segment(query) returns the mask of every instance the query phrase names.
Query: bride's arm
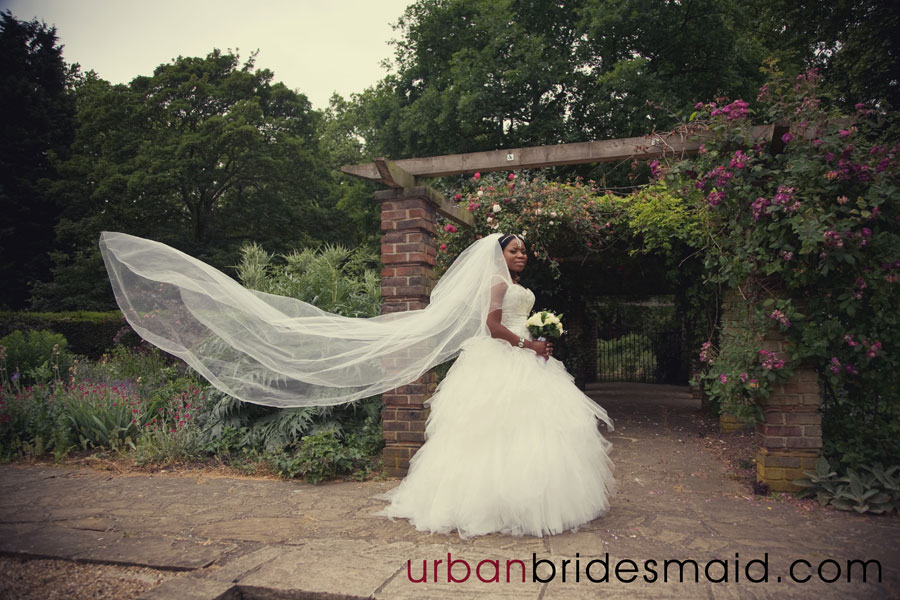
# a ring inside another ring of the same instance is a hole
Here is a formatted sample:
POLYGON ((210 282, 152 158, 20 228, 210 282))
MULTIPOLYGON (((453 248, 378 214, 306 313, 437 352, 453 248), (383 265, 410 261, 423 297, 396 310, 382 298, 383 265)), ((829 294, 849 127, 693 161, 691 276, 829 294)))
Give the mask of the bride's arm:
MULTIPOLYGON (((502 309, 496 308, 488 313, 486 323, 491 336, 495 338, 504 340, 514 346, 518 346, 520 341, 520 337, 511 331, 502 324, 502 309)), ((525 339, 523 347, 535 351, 538 355, 545 356, 549 356, 553 346, 549 342, 532 340, 525 339)), ((497 284, 492 289, 492 298, 491 307, 497 307, 502 306, 503 297, 506 291, 506 284, 497 284)))

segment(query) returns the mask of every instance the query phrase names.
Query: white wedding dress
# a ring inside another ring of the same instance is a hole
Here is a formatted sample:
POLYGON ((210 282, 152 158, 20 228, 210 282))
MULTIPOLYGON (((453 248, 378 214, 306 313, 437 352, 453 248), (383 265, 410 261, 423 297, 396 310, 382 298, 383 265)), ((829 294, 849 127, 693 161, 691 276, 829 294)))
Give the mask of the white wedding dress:
MULTIPOLYGON (((538 536, 563 532, 588 522, 607 512, 616 485, 608 452, 611 445, 598 431, 598 419, 613 427, 607 413, 577 388, 561 362, 552 357, 546 362, 533 351, 512 346, 508 342, 480 334, 464 342, 461 353, 430 401, 431 410, 426 427, 427 441, 412 458, 409 473, 400 485, 381 497, 391 504, 377 514, 408 519, 418 530, 443 533, 457 531, 463 538, 496 532, 538 536)), ((502 324, 516 334, 531 339, 526 324, 535 297, 529 289, 514 284, 508 288, 502 303, 502 324)))

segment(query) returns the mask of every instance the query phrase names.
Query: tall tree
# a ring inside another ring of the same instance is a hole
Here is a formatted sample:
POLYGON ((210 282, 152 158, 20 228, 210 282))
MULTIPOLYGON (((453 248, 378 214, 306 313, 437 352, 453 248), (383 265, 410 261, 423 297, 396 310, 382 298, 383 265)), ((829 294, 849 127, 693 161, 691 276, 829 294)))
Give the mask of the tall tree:
POLYGON ((0 14, 0 154, 0 279, 4 282, 0 296, 0 307, 23 308, 28 298, 29 281, 44 279, 49 275, 50 263, 47 253, 52 249, 54 238, 53 227, 57 219, 59 208, 46 188, 56 177, 54 159, 67 157, 74 133, 74 99, 67 88, 70 70, 63 60, 55 29, 39 21, 21 22, 8 10, 0 14))
POLYGON ((370 124, 365 129, 371 152, 400 157, 482 150, 523 145, 548 144, 641 134, 673 123, 672 110, 679 110, 698 99, 708 100, 719 94, 749 97, 760 82, 759 66, 764 56, 757 43, 741 29, 749 16, 737 0, 691 0, 664 2, 653 0, 575 0, 563 3, 549 0, 420 0, 408 8, 400 20, 393 73, 376 86, 353 98, 370 124))
POLYGON ((96 243, 100 230, 113 229, 162 240, 223 268, 236 264, 238 249, 244 241, 256 241, 275 251, 342 238, 348 227, 334 210, 333 185, 319 141, 322 114, 312 110, 306 97, 274 82, 270 70, 255 70, 253 57, 242 63, 237 55, 215 51, 202 58, 180 57, 157 68, 152 76, 139 76, 127 85, 112 86, 89 73, 77 86, 79 127, 72 157, 60 167, 67 177, 57 191, 64 199, 64 213, 57 230, 65 253, 56 255, 55 282, 35 288, 35 306, 65 306, 75 301, 84 306, 109 301, 106 286, 73 291, 72 273, 99 268, 96 243))

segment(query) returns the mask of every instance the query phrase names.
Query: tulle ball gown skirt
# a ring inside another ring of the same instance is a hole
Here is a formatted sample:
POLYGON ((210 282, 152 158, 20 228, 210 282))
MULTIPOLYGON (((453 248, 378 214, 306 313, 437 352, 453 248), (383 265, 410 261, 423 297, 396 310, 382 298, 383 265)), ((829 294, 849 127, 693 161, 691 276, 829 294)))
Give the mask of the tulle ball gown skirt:
POLYGON ((560 362, 553 358, 546 362, 530 350, 519 349, 503 341, 482 336, 466 342, 461 353, 432 398, 426 430, 427 441, 412 458, 407 478, 381 498, 391 502, 379 515, 408 519, 418 530, 443 533, 455 531, 463 538, 497 532, 518 535, 541 536, 571 530, 606 513, 615 487, 612 462, 607 455, 611 445, 599 432, 598 419, 612 426, 606 412, 578 389, 560 362))

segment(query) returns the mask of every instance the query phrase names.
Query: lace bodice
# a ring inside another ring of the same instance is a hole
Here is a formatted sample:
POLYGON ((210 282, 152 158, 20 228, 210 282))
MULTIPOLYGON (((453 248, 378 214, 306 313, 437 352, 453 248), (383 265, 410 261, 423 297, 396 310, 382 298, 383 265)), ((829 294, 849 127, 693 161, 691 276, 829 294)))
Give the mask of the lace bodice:
POLYGON ((503 299, 501 324, 514 333, 527 339, 531 339, 531 336, 527 329, 526 322, 529 316, 535 300, 534 294, 528 289, 519 285, 512 285, 507 290, 503 299))

